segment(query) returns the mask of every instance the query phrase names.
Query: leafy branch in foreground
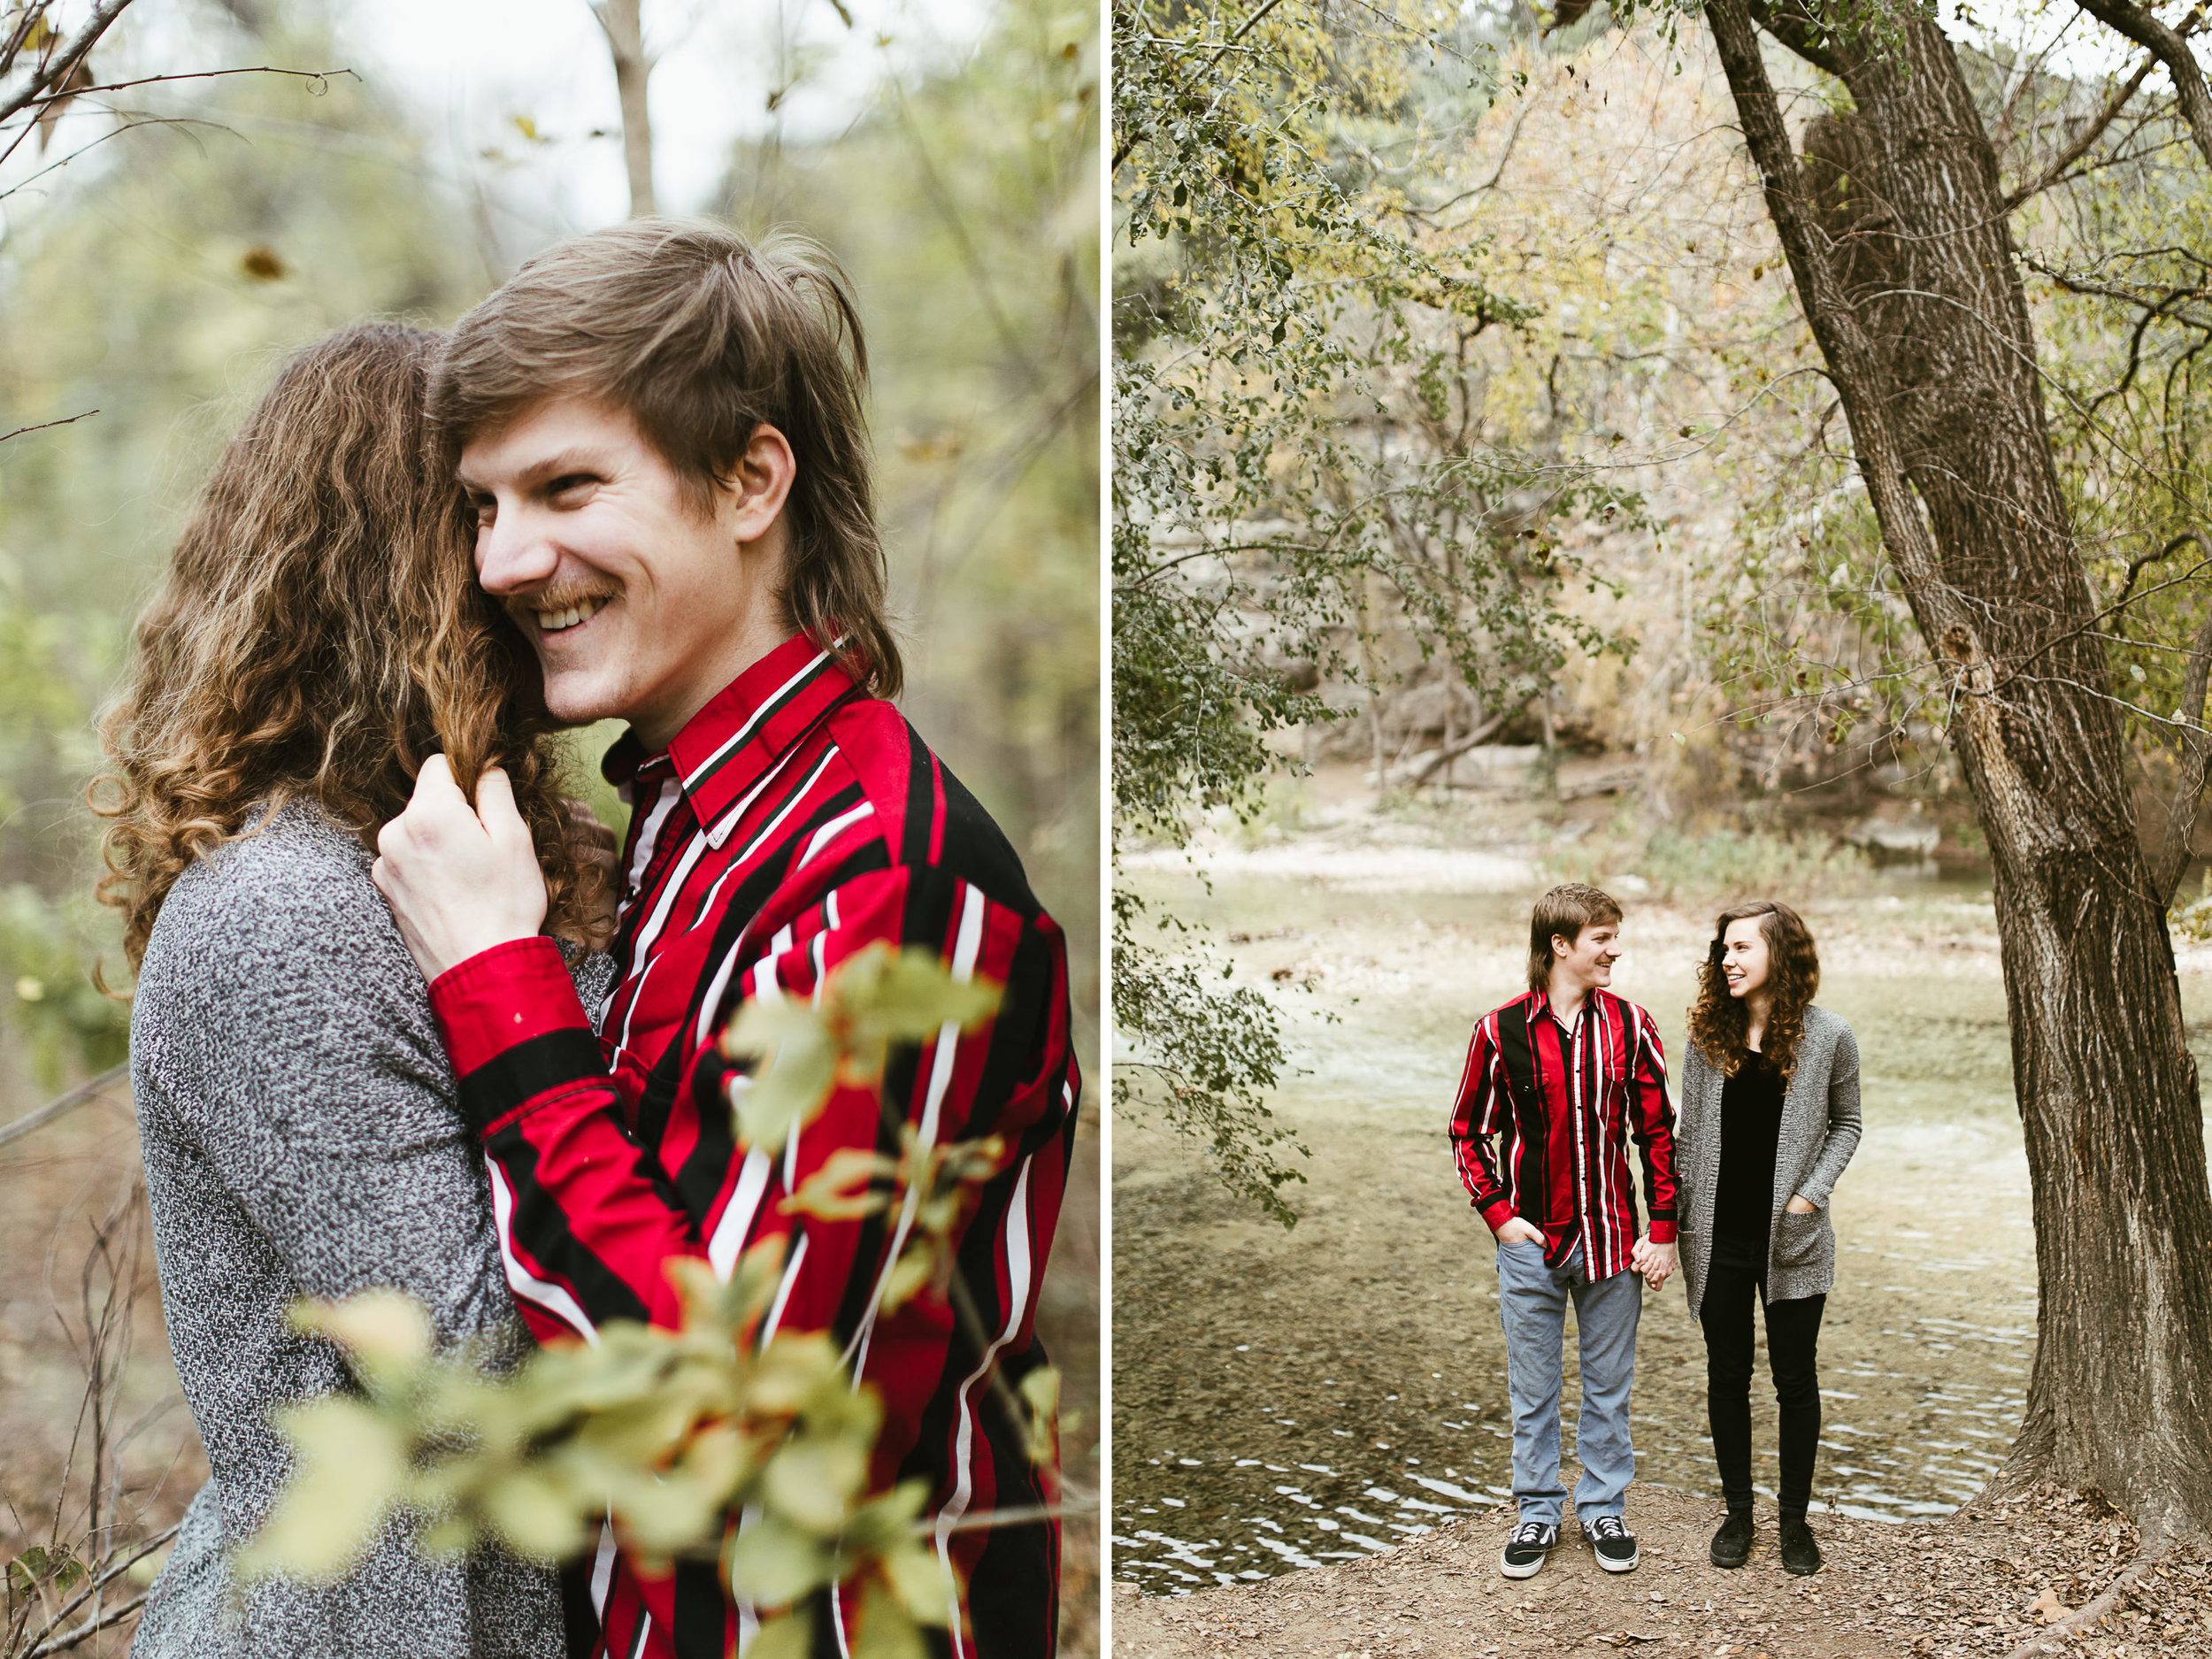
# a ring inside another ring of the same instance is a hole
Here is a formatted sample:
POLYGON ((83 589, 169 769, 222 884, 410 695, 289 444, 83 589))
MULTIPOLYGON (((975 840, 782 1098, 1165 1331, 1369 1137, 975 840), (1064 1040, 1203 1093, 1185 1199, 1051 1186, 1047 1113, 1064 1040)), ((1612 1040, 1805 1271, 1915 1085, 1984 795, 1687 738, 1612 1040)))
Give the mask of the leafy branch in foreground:
POLYGON ((1193 958, 1136 942, 1134 925, 1124 920, 1124 901, 1133 910, 1136 898, 1117 891, 1114 953, 1117 1022, 1126 1031, 1148 1033, 1147 1047, 1116 1068, 1123 1101, 1156 1109, 1170 1127, 1206 1145, 1223 1186, 1288 1228, 1299 1218, 1279 1193, 1285 1184, 1307 1180, 1303 1171, 1282 1160, 1279 1149, 1311 1156, 1291 1131, 1275 1119, 1262 1096, 1274 1087, 1285 1061, 1277 1009, 1257 991, 1242 986, 1218 991, 1193 958))
MULTIPOLYGON (((747 1253, 726 1284, 705 1262, 679 1257, 667 1265, 683 1311, 679 1329, 610 1322, 591 1342, 547 1346, 506 1379, 487 1376, 473 1352, 434 1353, 424 1312, 396 1292, 372 1292, 335 1305, 301 1303, 295 1317, 348 1351, 361 1392, 290 1407, 280 1423, 299 1459, 294 1477, 240 1565, 241 1574, 334 1575, 396 1515, 426 1552, 448 1555, 491 1539, 540 1560, 577 1555, 608 1518, 625 1548, 650 1561, 718 1556, 731 1588, 763 1610, 753 1659, 797 1659, 812 1649, 811 1597, 839 1586, 858 1587, 852 1652, 873 1659, 924 1655, 920 1626, 944 1624, 951 1602, 917 1480, 872 1491, 869 1470, 884 1412, 872 1389, 856 1385, 831 1333, 773 1327, 769 1314, 787 1264, 785 1239, 765 1239, 747 1253)), ((816 1115, 837 1086, 879 1088, 888 1051, 987 1019, 999 1004, 999 986, 955 979, 932 954, 873 944, 829 975, 818 1002, 749 1003, 722 1038, 725 1055, 763 1063, 732 1091, 741 1138, 772 1148, 816 1115)), ((921 1294, 950 1294, 971 1326, 953 1269, 952 1239, 971 1190, 1002 1167, 1005 1149, 995 1137, 925 1148, 903 1125, 902 1156, 844 1148, 784 1202, 785 1211, 837 1220, 899 1210, 910 1225, 879 1303, 887 1312, 921 1294)), ((1026 1381, 1020 1401, 993 1378, 1035 1459, 1050 1456, 1056 1377, 1026 1381)))

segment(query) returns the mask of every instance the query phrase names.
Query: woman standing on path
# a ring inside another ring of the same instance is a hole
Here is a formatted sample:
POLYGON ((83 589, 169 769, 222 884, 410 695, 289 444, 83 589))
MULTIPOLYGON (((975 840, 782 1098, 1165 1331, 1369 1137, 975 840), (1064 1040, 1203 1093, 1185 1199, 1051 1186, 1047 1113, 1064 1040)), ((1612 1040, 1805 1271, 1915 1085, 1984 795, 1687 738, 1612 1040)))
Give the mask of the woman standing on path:
POLYGON ((1819 1547, 1806 1521, 1821 1420, 1816 1352, 1826 1294, 1833 1285, 1835 1240, 1826 1206, 1861 1135, 1856 1041, 1842 1018, 1812 1004, 1820 972, 1815 943, 1801 917, 1785 902, 1760 900, 1721 913, 1691 1010, 1676 1141, 1682 1197, 1681 1258, 1691 1312, 1701 1324, 1709 1355, 1709 1420, 1728 1513, 1709 1547, 1714 1565, 1735 1569, 1747 1561, 1753 1537, 1749 1394, 1754 1357, 1753 1299, 1762 1303, 1780 1422, 1779 1544, 1783 1565, 1793 1574, 1812 1574, 1822 1565, 1819 1547))

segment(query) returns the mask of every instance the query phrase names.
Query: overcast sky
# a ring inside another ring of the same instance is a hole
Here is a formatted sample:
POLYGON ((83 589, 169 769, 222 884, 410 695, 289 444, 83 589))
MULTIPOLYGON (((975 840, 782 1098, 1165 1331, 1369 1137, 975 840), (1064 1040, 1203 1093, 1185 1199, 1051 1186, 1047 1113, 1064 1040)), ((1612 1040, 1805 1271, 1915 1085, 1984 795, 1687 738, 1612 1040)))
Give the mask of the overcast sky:
MULTIPOLYGON (((586 0, 340 0, 337 62, 283 66, 354 69, 373 88, 415 104, 436 139, 435 172, 455 187, 487 183, 519 252, 552 237, 625 219, 629 205, 611 56, 586 0)), ((734 140, 779 128, 795 141, 833 134, 862 113, 886 78, 969 50, 989 18, 992 0, 847 0, 854 25, 848 28, 829 0, 643 0, 648 50, 658 59, 650 83, 657 194, 664 212, 710 211, 734 140), (771 113, 770 94, 787 89, 771 113)), ((214 10, 183 0, 138 0, 97 60, 104 77, 227 66, 238 63, 236 36, 206 26, 214 10)), ((56 132, 55 156, 93 141, 108 129, 109 117, 80 106, 56 132)), ((64 180, 58 175, 0 204, 0 214, 33 212, 64 180)), ((5 169, 0 185, 20 183, 39 164, 27 145, 5 169)), ((92 0, 63 0, 58 18, 65 31, 81 23, 92 0)), ((168 106, 189 109, 198 89, 185 84, 162 89, 168 106)), ((273 122, 267 130, 239 130, 250 142, 286 142, 273 122)), ((120 160, 116 150, 88 155, 92 169, 120 160)))
MULTIPOLYGON (((932 54, 964 50, 988 16, 987 0, 848 0, 855 26, 848 29, 828 0, 644 0, 647 47, 658 59, 650 84, 657 190, 664 211, 687 213, 710 208, 734 139, 763 134, 777 122, 795 140, 826 135, 845 127, 864 107, 890 66, 911 67, 932 54), (792 87, 772 115, 770 93, 792 87)), ((540 171, 570 229, 605 224, 627 216, 628 196, 618 141, 586 137, 595 127, 616 134, 620 124, 609 50, 583 0, 360 0, 349 12, 348 44, 357 44, 357 61, 385 73, 446 126, 457 163, 497 148, 503 167, 540 171), (542 142, 534 146, 514 124, 518 114, 534 123, 542 142)))
MULTIPOLYGON (((434 170, 453 186, 485 185, 518 254, 554 237, 622 219, 629 209, 611 59, 587 0, 338 0, 342 59, 381 90, 415 104, 439 140, 434 170)), ((733 140, 780 127, 795 141, 833 134, 864 110, 888 73, 909 73, 933 58, 965 51, 987 19, 992 0, 848 0, 855 25, 846 27, 831 0, 643 0, 648 47, 659 59, 651 83, 657 181, 664 211, 712 210, 733 140), (789 88, 772 114, 770 93, 789 88)), ((1944 27, 1956 36, 2044 50, 2048 67, 2089 75, 2123 70, 2134 56, 2068 0, 1939 0, 1944 27)), ((141 0, 127 18, 122 45, 103 65, 103 73, 233 63, 236 42, 203 27, 207 13, 186 0, 141 0)), ((89 111, 71 117, 59 137, 88 142, 104 130, 106 118, 89 111)), ((18 183, 35 163, 26 147, 0 183, 18 183)), ((63 0, 60 17, 67 27, 90 9, 91 0, 63 0)), ((44 189, 34 187, 0 212, 35 211, 44 189)), ((255 142, 281 142, 275 132, 252 135, 255 142)))

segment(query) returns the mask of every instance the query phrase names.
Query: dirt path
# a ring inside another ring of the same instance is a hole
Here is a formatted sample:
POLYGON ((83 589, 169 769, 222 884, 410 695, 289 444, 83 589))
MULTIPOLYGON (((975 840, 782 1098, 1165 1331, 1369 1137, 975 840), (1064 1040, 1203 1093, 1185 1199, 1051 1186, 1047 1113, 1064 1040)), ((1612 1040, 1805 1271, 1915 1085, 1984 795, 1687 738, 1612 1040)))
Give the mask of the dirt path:
MULTIPOLYGON (((1391 1553, 1175 1598, 1148 1597, 1116 1584, 1110 1651, 1121 1659, 1213 1659, 1223 1654, 1320 1655, 1329 1659, 1423 1659, 1451 1654, 1482 1659, 1555 1659, 1625 1653, 1735 1659, 1947 1659, 2008 1655, 2107 1589, 2136 1554, 2134 1529, 2108 1508, 2070 1494, 2041 1493, 2011 1505, 1968 1510, 1932 1526, 1833 1518, 1819 1522, 1827 1564, 1813 1578, 1791 1578, 1774 1558, 1771 1512, 1762 1507, 1760 1536, 1750 1564, 1736 1572, 1711 1568, 1705 1550, 1722 1510, 1707 1500, 1640 1484, 1631 1494, 1628 1517, 1638 1536, 1642 1564, 1630 1575, 1606 1574, 1579 1540, 1564 1543, 1537 1578, 1514 1583, 1496 1571, 1508 1520, 1489 1515, 1450 1523, 1391 1553)), ((2050 1642, 2054 1651, 2102 1659, 2202 1659, 2212 1651, 2212 1609, 2201 1553, 2171 1558, 2083 1636, 2050 1642)))

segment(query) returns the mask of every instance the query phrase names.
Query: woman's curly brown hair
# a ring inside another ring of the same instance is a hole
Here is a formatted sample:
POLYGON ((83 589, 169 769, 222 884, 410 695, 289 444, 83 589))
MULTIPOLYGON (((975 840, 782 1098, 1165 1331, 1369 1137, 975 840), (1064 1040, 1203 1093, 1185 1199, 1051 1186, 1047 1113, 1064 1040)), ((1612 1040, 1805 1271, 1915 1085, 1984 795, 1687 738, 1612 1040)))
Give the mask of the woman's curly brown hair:
POLYGON ((111 772, 93 785, 93 808, 108 819, 100 897, 124 912, 126 956, 135 971, 167 892, 185 868, 240 834, 256 807, 305 796, 366 840, 405 807, 423 757, 442 749, 465 795, 495 759, 506 768, 548 879, 549 926, 569 933, 591 895, 564 832, 566 819, 537 669, 526 647, 474 580, 465 503, 423 411, 440 336, 399 325, 369 324, 342 330, 296 353, 224 450, 174 550, 165 582, 137 622, 130 682, 101 722, 111 772))
POLYGON ((1747 1057, 1748 1011, 1744 999, 1731 996, 1723 968, 1725 936, 1731 923, 1756 918, 1770 956, 1769 979, 1772 1000, 1764 1031, 1763 1050, 1786 1081, 1794 1072, 1795 1047, 1803 1035, 1803 1015, 1817 993, 1820 968, 1815 941, 1801 918, 1788 904, 1777 901, 1755 901, 1724 910, 1717 919, 1715 934, 1700 972, 1699 994, 1687 1016, 1689 1039, 1725 1076, 1735 1076, 1747 1057))

